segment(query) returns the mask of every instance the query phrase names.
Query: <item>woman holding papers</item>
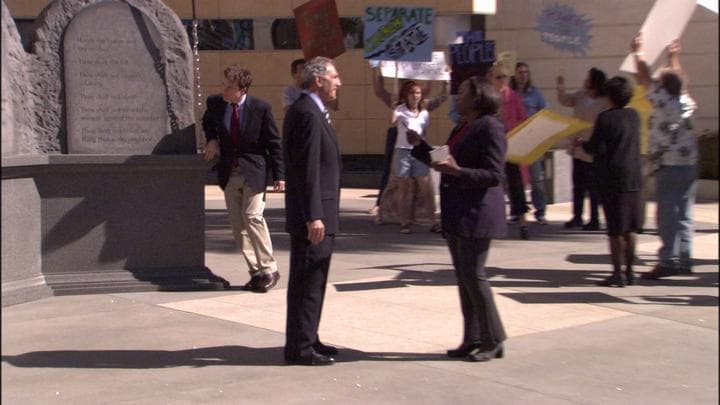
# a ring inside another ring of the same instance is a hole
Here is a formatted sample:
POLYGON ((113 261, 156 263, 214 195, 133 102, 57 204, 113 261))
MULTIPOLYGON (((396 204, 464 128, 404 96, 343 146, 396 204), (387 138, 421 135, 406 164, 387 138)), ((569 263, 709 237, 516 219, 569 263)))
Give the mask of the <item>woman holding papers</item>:
POLYGON ((446 351, 449 357, 458 358, 464 357, 471 361, 485 361, 503 357, 506 334, 495 304, 485 268, 492 239, 505 236, 506 230, 503 184, 507 143, 504 125, 497 117, 502 101, 502 95, 490 84, 475 76, 461 83, 456 105, 457 110, 463 117, 460 124, 453 129, 446 144, 450 155, 442 156, 442 152, 431 152, 432 147, 414 131, 408 131, 408 142, 413 145, 412 155, 441 173, 440 193, 442 224, 442 230, 449 248, 457 279, 464 322, 463 342, 458 348, 446 351))

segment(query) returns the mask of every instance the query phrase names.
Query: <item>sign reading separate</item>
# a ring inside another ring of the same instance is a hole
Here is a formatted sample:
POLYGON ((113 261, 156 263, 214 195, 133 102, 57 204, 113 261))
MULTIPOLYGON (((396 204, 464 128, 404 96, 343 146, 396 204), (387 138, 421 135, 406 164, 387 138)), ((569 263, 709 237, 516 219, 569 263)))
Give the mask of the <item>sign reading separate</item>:
POLYGON ((312 0, 307 3, 295 8, 294 12, 299 39, 303 50, 304 58, 309 60, 317 56, 322 56, 330 58, 334 58, 345 52, 342 30, 336 4, 334 0, 312 0))
POLYGON ((407 79, 424 80, 439 80, 446 81, 450 80, 450 76, 449 69, 445 60, 445 53, 441 51, 432 52, 432 62, 386 62, 381 65, 381 75, 387 77, 394 77, 407 79))
POLYGON ((518 164, 531 164, 540 158, 548 150, 559 141, 582 130, 593 127, 591 123, 585 121, 555 113, 543 108, 508 133, 508 144, 507 161, 518 164))
MULTIPOLYGON (((679 38, 693 14, 696 8, 696 0, 657 0, 645 20, 640 30, 642 34, 645 59, 649 65, 653 65, 660 57, 663 53, 666 47, 675 39, 679 38)), ((635 73, 636 71, 634 56, 631 54, 626 57, 619 70, 630 73, 635 73)), ((628 43, 633 39, 628 37, 627 41, 628 43)))
POLYGON ((402 7, 370 6, 365 9, 364 22, 364 59, 402 61, 431 61, 432 56, 434 25, 434 12, 432 8, 416 7, 402 7))

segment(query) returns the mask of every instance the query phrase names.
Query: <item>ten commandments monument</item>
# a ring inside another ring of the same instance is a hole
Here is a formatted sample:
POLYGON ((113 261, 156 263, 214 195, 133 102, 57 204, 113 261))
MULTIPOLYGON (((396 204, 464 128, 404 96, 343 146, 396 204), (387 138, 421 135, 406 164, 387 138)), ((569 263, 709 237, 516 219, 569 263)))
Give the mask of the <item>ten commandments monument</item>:
POLYGON ((204 265, 204 184, 208 168, 195 149, 191 52, 187 35, 178 17, 159 0, 53 0, 38 17, 30 52, 22 51, 14 24, 3 5, 3 146, 2 173, 2 260, 3 306, 52 292, 56 294, 153 289, 217 288, 227 283, 216 277, 204 265))

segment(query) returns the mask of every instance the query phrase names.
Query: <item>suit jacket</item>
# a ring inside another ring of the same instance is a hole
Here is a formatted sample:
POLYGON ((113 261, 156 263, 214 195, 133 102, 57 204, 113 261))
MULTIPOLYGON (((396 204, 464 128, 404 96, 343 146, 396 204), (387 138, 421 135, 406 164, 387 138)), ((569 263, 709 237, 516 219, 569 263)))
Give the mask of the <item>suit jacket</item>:
MULTIPOLYGON (((442 228, 444 232, 465 237, 480 238, 498 238, 506 235, 505 205, 503 187, 507 143, 504 125, 497 117, 486 115, 469 123, 465 132, 460 132, 461 127, 455 127, 449 138, 458 133, 459 138, 451 145, 450 152, 462 170, 460 177, 442 174, 440 187, 442 228)), ((413 155, 429 165, 430 161, 429 152, 432 148, 425 142, 413 148, 413 155)))
POLYGON ((286 231, 292 234, 306 234, 306 222, 318 219, 323 221, 327 235, 338 233, 339 217, 341 158, 335 132, 311 97, 303 93, 300 98, 290 107, 286 114, 283 127, 283 142, 284 160, 287 171, 285 198, 286 222, 286 231))
POLYGON ((219 94, 209 96, 207 100, 207 108, 202 119, 202 125, 208 142, 213 139, 218 140, 220 148, 220 157, 217 167, 219 185, 223 190, 226 186, 233 167, 233 162, 237 158, 240 171, 245 178, 249 187, 258 192, 264 192, 267 185, 268 167, 271 171, 273 180, 284 180, 284 171, 282 157, 282 142, 277 130, 271 108, 269 104, 253 96, 247 95, 241 114, 239 145, 235 145, 224 123, 225 114, 228 103, 219 94))

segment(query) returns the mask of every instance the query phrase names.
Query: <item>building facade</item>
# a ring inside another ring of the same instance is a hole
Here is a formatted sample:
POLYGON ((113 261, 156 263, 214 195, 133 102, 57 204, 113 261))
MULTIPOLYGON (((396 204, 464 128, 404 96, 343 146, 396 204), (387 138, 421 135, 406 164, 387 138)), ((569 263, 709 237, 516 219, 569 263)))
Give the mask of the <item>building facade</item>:
MULTIPOLYGON (((343 83, 338 111, 332 113, 343 155, 378 155, 383 153, 390 112, 373 94, 370 66, 364 59, 361 45, 363 12, 367 5, 402 5, 434 8, 436 15, 435 50, 445 50, 457 31, 484 30, 486 39, 496 40, 496 53, 507 51, 531 66, 533 83, 542 91, 553 110, 569 115, 571 110, 558 105, 555 95, 555 77, 560 74, 565 76, 568 89, 580 88, 589 67, 599 67, 610 76, 621 74, 619 68, 629 49, 630 42, 654 4, 654 0, 610 0, 599 2, 580 0, 498 0, 495 15, 472 16, 472 0, 377 0, 373 1, 337 0, 338 11, 342 20, 347 51, 336 59, 343 83), (557 27, 549 17, 563 13, 576 39, 563 43, 554 31, 557 27)), ((221 91, 222 71, 228 64, 239 64, 248 68, 255 78, 250 93, 271 102, 278 126, 282 128, 283 112, 280 95, 283 88, 291 83, 290 61, 303 57, 294 27, 293 8, 306 2, 302 0, 245 1, 241 0, 195 0, 195 15, 199 22, 200 50, 199 54, 200 98, 195 104, 198 123, 204 111, 204 97, 221 91)), ((718 130, 718 14, 698 5, 681 38, 683 46, 681 58, 690 79, 689 90, 699 104, 696 122, 698 130, 718 130)), ((33 20, 50 1, 46 0, 5 0, 26 41, 33 20)), ((449 102, 432 112, 428 136, 431 143, 443 143, 453 124, 448 117, 449 102)), ((189 29, 193 18, 193 0, 165 0, 189 29)), ((440 91, 441 83, 433 82, 433 95, 440 91)), ((202 147, 204 137, 198 127, 198 146, 202 147)), ((392 80, 387 80, 388 90, 392 91, 392 80)))

